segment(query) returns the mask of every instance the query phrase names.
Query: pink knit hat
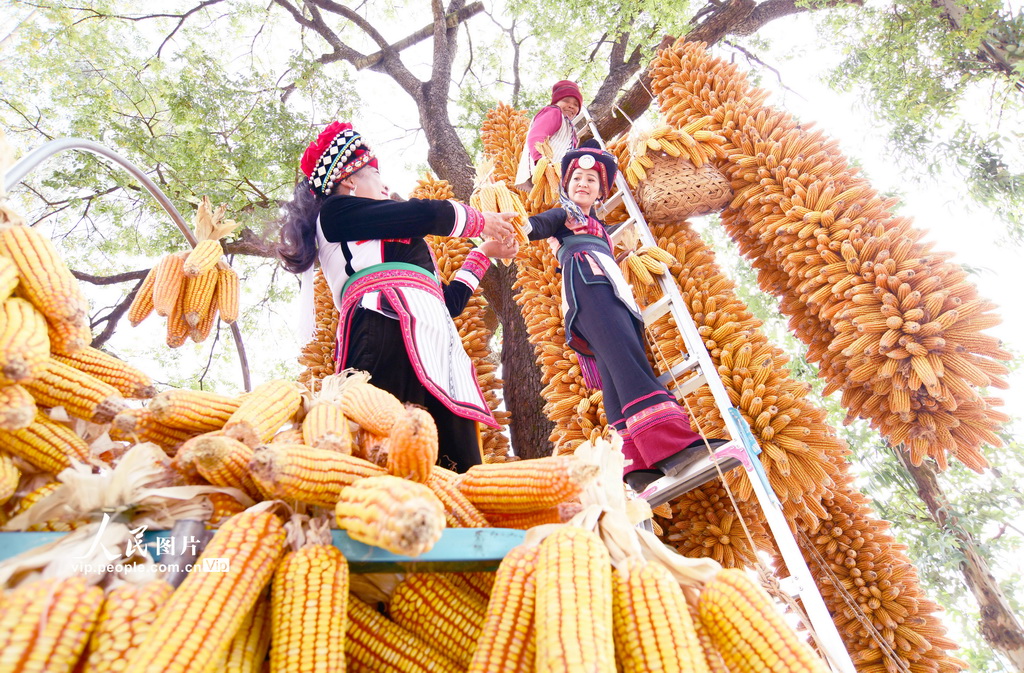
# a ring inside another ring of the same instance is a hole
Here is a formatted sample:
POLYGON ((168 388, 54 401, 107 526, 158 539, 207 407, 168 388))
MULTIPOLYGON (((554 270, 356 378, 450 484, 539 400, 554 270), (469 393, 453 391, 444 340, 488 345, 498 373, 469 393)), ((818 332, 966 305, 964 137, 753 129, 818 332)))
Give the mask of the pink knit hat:
POLYGON ((561 80, 553 85, 551 103, 553 105, 563 98, 570 97, 575 98, 582 109, 583 102, 579 88, 575 82, 568 80, 561 80))

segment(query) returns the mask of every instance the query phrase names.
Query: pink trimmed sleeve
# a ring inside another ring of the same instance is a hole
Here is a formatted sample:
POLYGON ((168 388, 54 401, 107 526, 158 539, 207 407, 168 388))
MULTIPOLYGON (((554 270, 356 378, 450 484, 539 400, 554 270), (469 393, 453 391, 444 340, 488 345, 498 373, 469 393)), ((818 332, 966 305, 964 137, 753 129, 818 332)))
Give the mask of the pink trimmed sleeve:
POLYGON ((536 144, 544 141, 559 131, 561 127, 563 114, 557 106, 551 105, 541 109, 535 117, 528 132, 527 139, 527 146, 530 151, 531 158, 536 162, 541 156, 535 147, 536 144))
POLYGON ((455 276, 454 280, 466 284, 471 290, 475 291, 491 264, 491 259, 477 249, 473 249, 468 254, 461 267, 455 276))
POLYGON ((449 200, 454 209, 454 223, 452 231, 447 235, 451 237, 476 237, 481 235, 484 227, 484 218, 482 213, 473 208, 453 200, 449 200))

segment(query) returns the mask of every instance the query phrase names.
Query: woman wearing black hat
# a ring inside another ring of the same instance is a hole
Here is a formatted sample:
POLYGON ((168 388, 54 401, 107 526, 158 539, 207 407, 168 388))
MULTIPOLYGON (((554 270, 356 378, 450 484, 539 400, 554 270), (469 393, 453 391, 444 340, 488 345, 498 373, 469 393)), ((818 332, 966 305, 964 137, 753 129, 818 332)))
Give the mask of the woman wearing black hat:
POLYGON ((482 460, 474 422, 497 426, 479 388, 473 365, 463 348, 452 318, 462 311, 489 266, 489 257, 512 257, 517 249, 510 213, 482 213, 455 201, 431 200, 391 201, 381 178, 375 155, 349 123, 332 122, 307 149, 300 165, 308 180, 297 184, 293 201, 285 206, 279 254, 286 269, 300 274, 319 262, 340 314, 336 355, 338 369, 353 368, 370 372, 373 384, 390 392, 403 401, 424 406, 436 420, 441 455, 460 473, 482 460), (459 237, 485 237, 490 238, 469 254, 455 278, 447 286, 439 284, 432 252, 423 237, 429 234, 459 237))
POLYGON ((563 287, 563 310, 567 343, 576 351, 587 386, 602 388, 606 417, 623 439, 623 449, 627 462, 623 480, 638 492, 664 474, 676 474, 689 464, 693 449, 704 446, 701 437, 690 428, 688 417, 671 393, 658 381, 644 351, 641 314, 630 289, 612 255, 612 246, 603 224, 589 214, 595 202, 608 196, 617 168, 615 157, 591 141, 566 153, 562 160, 561 206, 529 218, 531 241, 553 237, 559 244, 556 254, 561 268, 563 287))

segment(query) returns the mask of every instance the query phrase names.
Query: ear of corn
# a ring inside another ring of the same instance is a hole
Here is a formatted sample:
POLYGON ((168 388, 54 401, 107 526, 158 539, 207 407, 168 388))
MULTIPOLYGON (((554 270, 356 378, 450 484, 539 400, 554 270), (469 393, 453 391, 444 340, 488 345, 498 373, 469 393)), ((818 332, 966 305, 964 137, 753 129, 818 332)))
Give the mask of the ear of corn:
POLYGON ((267 511, 257 512, 250 509, 231 518, 221 526, 196 562, 201 567, 205 559, 224 559, 228 564, 227 572, 191 572, 161 608, 142 644, 134 650, 125 670, 143 670, 155 673, 190 672, 199 673, 223 657, 236 633, 269 582, 284 548, 285 531, 277 515, 267 511))
POLYGON ((223 249, 219 240, 213 239, 206 239, 198 242, 196 246, 189 252, 183 263, 183 273, 188 278, 195 278, 215 268, 223 253, 223 249))
POLYGON ((210 392, 184 389, 163 391, 155 396, 148 407, 154 419, 168 426, 200 433, 221 429, 238 409, 242 399, 210 392))
POLYGON ((301 397, 295 382, 279 379, 269 381, 258 386, 243 399, 224 427, 226 434, 253 447, 270 440, 274 435, 301 407, 301 397))
POLYGON ((50 343, 46 321, 43 316, 29 302, 17 297, 5 299, 0 306, 0 383, 24 383, 36 377, 45 367, 50 351, 50 343))
POLYGON ((330 288, 321 270, 317 269, 314 278, 314 287, 315 327, 313 336, 309 342, 304 345, 298 360, 304 369, 299 376, 298 381, 309 389, 316 389, 317 383, 327 376, 335 373, 335 363, 334 352, 337 335, 338 315, 330 288))
POLYGON ((239 288, 239 279, 237 273, 230 267, 226 265, 218 269, 217 292, 217 303, 222 320, 227 323, 233 323, 238 319, 240 305, 239 288))
POLYGON ((0 670, 24 673, 49 673, 59 671, 72 671, 83 651, 98 617, 103 599, 103 590, 95 586, 89 586, 84 577, 71 577, 66 579, 50 578, 24 584, 3 597, 3 609, 0 613, 0 670))
POLYGON ((352 434, 348 422, 339 406, 332 402, 321 401, 314 404, 309 410, 303 420, 301 431, 301 443, 317 448, 335 451, 346 454, 352 454, 352 434))
POLYGON ((139 369, 103 351, 90 347, 86 347, 72 354, 53 354, 52 359, 75 368, 96 378, 112 386, 122 395, 127 398, 146 399, 153 397, 156 393, 151 378, 139 369))
POLYGON ((199 325, 201 319, 211 313, 211 305, 215 297, 217 280, 219 275, 217 269, 211 269, 197 276, 185 278, 184 291, 183 311, 185 322, 193 328, 199 325))
POLYGON ((337 547, 327 544, 308 544, 295 551, 288 552, 275 573, 272 585, 272 605, 273 647, 271 651, 271 670, 300 673, 306 671, 345 671, 345 640, 349 586, 348 563, 337 547))
POLYGON ((155 418, 148 408, 130 408, 118 413, 115 417, 109 431, 111 439, 122 441, 147 442, 153 442, 165 450, 169 455, 173 455, 179 446, 198 433, 166 425, 155 418))
POLYGON ((226 673, 260 673, 264 671, 272 634, 271 621, 271 602, 267 596, 261 596, 247 616, 233 638, 223 661, 214 670, 226 673))
POLYGON ((481 512, 519 513, 554 507, 578 495, 584 485, 597 475, 599 467, 585 464, 570 456, 553 456, 544 458, 505 463, 473 466, 458 479, 458 488, 481 512))
POLYGON ((85 463, 90 461, 90 451, 88 445, 74 431, 62 424, 52 420, 42 412, 37 412, 34 421, 25 428, 15 431, 0 430, 0 445, 8 452, 30 463, 41 470, 55 474, 71 466, 73 460, 85 463))
POLYGON ((340 397, 340 403, 345 416, 358 424, 366 431, 382 437, 387 436, 396 420, 403 414, 403 404, 393 395, 369 383, 362 377, 355 375, 346 381, 340 397))
POLYGON ((438 574, 448 579, 471 598, 484 606, 488 603, 495 581, 495 572, 451 572, 438 574))
POLYGON ((175 311, 175 307, 179 305, 179 297, 182 293, 185 279, 184 272, 184 258, 181 253, 171 253, 162 258, 154 268, 155 272, 152 290, 154 308, 159 316, 169 316, 175 311))
POLYGON ((206 308, 204 313, 199 314, 197 324, 193 326, 190 332, 190 338, 196 343, 201 343, 209 336, 217 320, 218 304, 218 296, 215 292, 209 304, 206 308))
POLYGON ((432 416, 423 408, 408 405, 393 425, 387 441, 387 469, 390 474, 425 484, 430 477, 432 469, 438 458, 438 438, 436 425, 432 416))
POLYGON ((107 592, 96 625, 89 640, 83 673, 113 673, 126 670, 124 664, 131 650, 141 644, 153 622, 159 609, 171 596, 174 588, 164 580, 155 580, 140 584, 130 583, 119 584, 107 592))
POLYGON ((256 484, 266 497, 299 502, 332 509, 336 504, 343 488, 361 479, 386 474, 383 469, 357 457, 322 449, 316 449, 301 444, 273 443, 255 448, 249 470, 256 484))
POLYGON ((11 384, 0 386, 0 429, 10 431, 22 430, 31 424, 36 415, 37 410, 34 398, 22 385, 11 384))
POLYGON ((450 659, 435 647, 384 617, 373 608, 355 596, 350 596, 348 603, 348 623, 345 642, 346 654, 353 670, 374 671, 380 673, 458 673, 465 669, 450 659))
POLYGON ((501 671, 515 672, 533 670, 536 648, 534 621, 536 594, 536 564, 539 547, 520 545, 509 552, 502 561, 495 575, 494 586, 487 606, 486 615, 477 646, 468 668, 468 673, 491 673, 501 671))
POLYGON ((11 259, 18 271, 20 293, 53 322, 74 325, 76 329, 88 331, 88 303, 76 279, 61 258, 50 240, 30 226, 3 226, 0 230, 0 253, 11 259))
POLYGON ((768 596, 744 571, 736 569, 724 569, 702 588, 698 604, 700 620, 730 670, 739 672, 754 671, 791 671, 796 670, 825 673, 827 669, 822 661, 796 635, 777 612, 768 596))
POLYGON ((153 292, 155 283, 157 268, 155 264, 149 271, 139 287, 127 313, 128 318, 133 327, 139 324, 153 312, 154 308, 154 301, 153 292))
POLYGON ((399 625, 411 631, 425 640, 435 644, 450 657, 462 666, 467 666, 473 655, 485 615, 484 605, 471 597, 442 575, 430 573, 409 574, 395 589, 389 608, 393 620, 399 625))
POLYGON ((659 563, 640 560, 621 564, 613 570, 615 647, 624 673, 646 673, 650 671, 692 671, 696 673, 709 673, 700 642, 697 637, 682 589, 668 570, 659 563))
MULTIPOLYGON (((166 333, 165 343, 170 348, 177 348, 182 346, 187 340, 191 333, 191 328, 185 319, 184 314, 185 309, 184 305, 185 293, 183 288, 179 293, 167 316, 166 333)), ((181 284, 184 285, 184 279, 181 284)))
POLYGON ((54 359, 50 359, 37 378, 24 385, 42 407, 63 407, 70 415, 96 423, 110 422, 116 414, 125 409, 127 405, 117 389, 93 376, 74 367, 54 359))
POLYGON ((487 513, 487 519, 491 526, 501 528, 507 528, 525 530, 539 525, 565 522, 572 518, 583 507, 577 503, 567 502, 551 508, 511 514, 487 513))
POLYGON ((342 489, 335 508, 336 520, 339 527, 346 530, 353 539, 402 555, 416 556, 430 549, 440 538, 445 526, 444 506, 425 485, 387 475, 362 479, 342 489))
POLYGON ((253 450, 246 445, 229 437, 210 434, 190 440, 189 456, 199 474, 213 485, 238 488, 254 499, 260 499, 260 492, 249 472, 249 465, 253 456, 253 450))
POLYGON ((207 523, 212 526, 218 526, 224 521, 238 513, 243 512, 246 507, 235 498, 226 493, 212 492, 203 495, 209 502, 213 510, 207 523))
POLYGON ((4 505, 7 501, 11 499, 16 491, 22 474, 15 464, 11 456, 5 452, 0 452, 0 506, 4 505))
POLYGON ((0 301, 4 301, 11 296, 18 284, 18 269, 10 258, 0 255, 0 301))
POLYGON ((443 476, 442 468, 435 466, 426 484, 442 504, 445 512, 447 527, 481 528, 490 526, 488 520, 462 493, 451 479, 443 476))

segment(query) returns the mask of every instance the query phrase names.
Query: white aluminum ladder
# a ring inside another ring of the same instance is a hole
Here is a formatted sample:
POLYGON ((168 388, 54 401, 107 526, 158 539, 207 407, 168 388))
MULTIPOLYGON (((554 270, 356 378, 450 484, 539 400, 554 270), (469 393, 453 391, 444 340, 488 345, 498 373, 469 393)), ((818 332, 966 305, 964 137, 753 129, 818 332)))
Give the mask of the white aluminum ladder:
MULTIPOLYGON (((854 665, 808 568, 774 491, 767 479, 758 456, 761 451, 747 424, 731 400, 682 297, 675 279, 667 270, 656 278, 663 295, 641 311, 646 327, 667 313, 671 313, 685 348, 686 359, 666 370, 658 379, 666 385, 691 371, 695 374, 672 391, 680 400, 702 386, 707 385, 720 412, 731 440, 686 468, 679 476, 660 478, 638 495, 654 506, 668 502, 730 470, 740 467, 744 469, 790 575, 779 584, 791 596, 801 599, 817 644, 834 670, 840 673, 855 673, 854 665)), ((603 207, 604 213, 623 203, 629 217, 609 233, 614 245, 628 229, 632 229, 643 246, 657 244, 622 172, 617 170, 615 181, 618 191, 603 207)), ((585 106, 576 119, 577 130, 587 127, 603 149, 605 143, 585 106)))

